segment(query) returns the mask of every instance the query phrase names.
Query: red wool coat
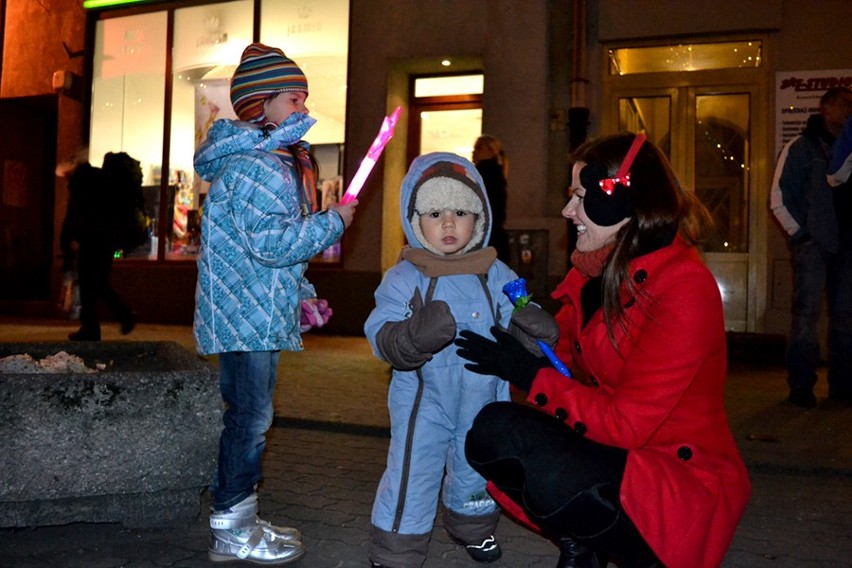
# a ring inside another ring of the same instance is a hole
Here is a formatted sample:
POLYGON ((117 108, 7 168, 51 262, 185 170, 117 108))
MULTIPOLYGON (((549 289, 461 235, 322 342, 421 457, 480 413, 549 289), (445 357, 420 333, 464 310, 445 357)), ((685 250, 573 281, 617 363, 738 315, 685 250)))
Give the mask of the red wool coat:
MULTIPOLYGON (((534 381, 527 400, 594 441, 629 450, 620 496, 623 507, 662 562, 670 568, 707 568, 720 566, 750 496, 750 481, 728 425, 723 396, 726 367, 726 344, 723 310, 718 286, 696 250, 678 237, 671 245, 630 262, 630 273, 639 291, 633 299, 625 294, 627 333, 615 326, 614 331, 620 354, 614 350, 599 310, 583 328, 580 299, 581 289, 588 279, 572 269, 552 295, 564 303, 556 318, 562 331, 555 351, 576 376, 585 376, 590 386, 568 379, 551 368, 541 370, 534 381)), ((489 488, 506 511, 532 526, 519 507, 489 483, 489 488)))

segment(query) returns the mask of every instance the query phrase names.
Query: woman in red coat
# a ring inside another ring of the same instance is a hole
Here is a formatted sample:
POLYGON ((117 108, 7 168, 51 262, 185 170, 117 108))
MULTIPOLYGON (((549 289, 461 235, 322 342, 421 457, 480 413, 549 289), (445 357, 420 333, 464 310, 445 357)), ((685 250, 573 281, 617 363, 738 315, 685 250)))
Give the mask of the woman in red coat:
MULTIPOLYGON (((489 481, 489 489, 506 511, 555 541, 561 549, 559 567, 597 567, 603 556, 623 567, 665 566, 691 568, 720 566, 750 495, 750 481, 732 437, 723 403, 726 368, 726 344, 723 309, 718 287, 695 246, 710 217, 693 194, 682 189, 664 155, 641 135, 620 134, 586 144, 575 153, 570 200, 561 213, 576 225, 578 235, 572 269, 552 295, 563 304, 556 317, 560 334, 554 350, 575 375, 569 379, 506 332, 492 328, 496 341, 466 332, 456 341, 471 370, 500 376, 528 394, 529 405, 496 402, 482 409, 467 437, 466 454, 471 464, 489 481)), ((535 336, 533 321, 546 321, 548 314, 531 304, 512 317, 515 325, 535 336)))

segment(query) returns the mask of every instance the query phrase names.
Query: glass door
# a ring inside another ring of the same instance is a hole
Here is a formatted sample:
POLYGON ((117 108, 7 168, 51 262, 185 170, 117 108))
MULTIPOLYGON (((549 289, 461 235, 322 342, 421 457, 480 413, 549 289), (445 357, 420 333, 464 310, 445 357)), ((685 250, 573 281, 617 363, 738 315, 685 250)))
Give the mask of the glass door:
POLYGON ((442 151, 454 153, 470 159, 474 143, 481 133, 482 109, 478 108, 442 110, 424 110, 419 113, 420 127, 419 154, 442 151))
POLYGON ((470 159, 475 141, 482 132, 482 104, 481 100, 484 84, 484 76, 479 73, 474 74, 448 75, 412 78, 412 96, 410 101, 408 159, 409 164, 416 156, 426 153, 440 151, 455 153, 470 159))
POLYGON ((753 331, 754 316, 749 299, 755 291, 753 258, 750 240, 755 217, 752 213, 754 197, 751 158, 754 105, 755 98, 752 87, 701 86, 658 89, 631 89, 614 91, 611 100, 607 132, 619 130, 642 131, 667 154, 680 180, 701 199, 713 217, 714 229, 704 248, 705 260, 716 278, 723 298, 727 330, 732 331, 753 331))
MULTIPOLYGON (((482 130, 482 96, 484 89, 484 75, 478 72, 421 76, 409 76, 409 92, 407 112, 406 169, 416 157, 425 153, 440 151, 454 153, 471 160, 473 147, 482 130)), ((397 262, 400 248, 406 243, 399 219, 400 195, 397 189, 383 193, 382 266, 383 272, 397 262)))
POLYGON ((749 93, 702 94, 690 92, 691 109, 694 113, 691 136, 692 186, 698 196, 711 213, 714 223, 714 230, 704 248, 706 261, 717 280, 725 307, 726 327, 729 331, 747 331, 749 276, 749 214, 751 161, 750 153, 751 114, 749 93))

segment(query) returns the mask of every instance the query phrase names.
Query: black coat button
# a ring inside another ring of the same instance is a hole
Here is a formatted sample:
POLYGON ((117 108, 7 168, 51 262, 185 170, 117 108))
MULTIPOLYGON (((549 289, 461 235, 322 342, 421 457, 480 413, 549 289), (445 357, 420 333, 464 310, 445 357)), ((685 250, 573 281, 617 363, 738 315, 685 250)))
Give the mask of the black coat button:
POLYGON ((642 283, 646 280, 648 275, 646 270, 642 269, 640 269, 635 273, 634 277, 634 281, 637 283, 642 283))
POLYGON ((582 436, 583 434, 584 436, 587 431, 587 426, 583 423, 578 421, 574 424, 573 428, 576 433, 582 436))
POLYGON ((599 387, 599 383, 597 379, 593 376, 589 376, 591 377, 589 379, 591 384, 595 387, 599 387))
POLYGON ((582 352, 582 350, 579 341, 575 341, 575 349, 578 354, 582 352))
POLYGON ((635 303, 635 298, 631 298, 631 299, 627 301, 624 305, 625 308, 631 308, 635 303))
POLYGON ((547 396, 543 393, 537 393, 534 398, 535 402, 539 407, 543 407, 547 404, 548 400, 547 396))
POLYGON ((556 409, 555 413, 555 417, 559 420, 563 422, 567 419, 568 415, 567 411, 563 408, 562 409, 561 407, 556 409))
POLYGON ((683 461, 687 461, 691 459, 693 455, 692 449, 687 446, 682 446, 678 448, 677 453, 678 458, 683 461))

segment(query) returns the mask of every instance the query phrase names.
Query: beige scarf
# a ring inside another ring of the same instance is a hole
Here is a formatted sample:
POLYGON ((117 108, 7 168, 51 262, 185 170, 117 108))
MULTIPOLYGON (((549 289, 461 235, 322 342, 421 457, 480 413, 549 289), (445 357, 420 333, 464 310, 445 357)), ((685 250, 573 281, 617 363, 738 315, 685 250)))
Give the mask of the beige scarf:
POLYGON ((401 258, 409 261, 427 277, 434 277, 461 274, 486 274, 497 257, 495 248, 489 247, 459 255, 437 255, 427 250, 407 246, 402 249, 401 258))

